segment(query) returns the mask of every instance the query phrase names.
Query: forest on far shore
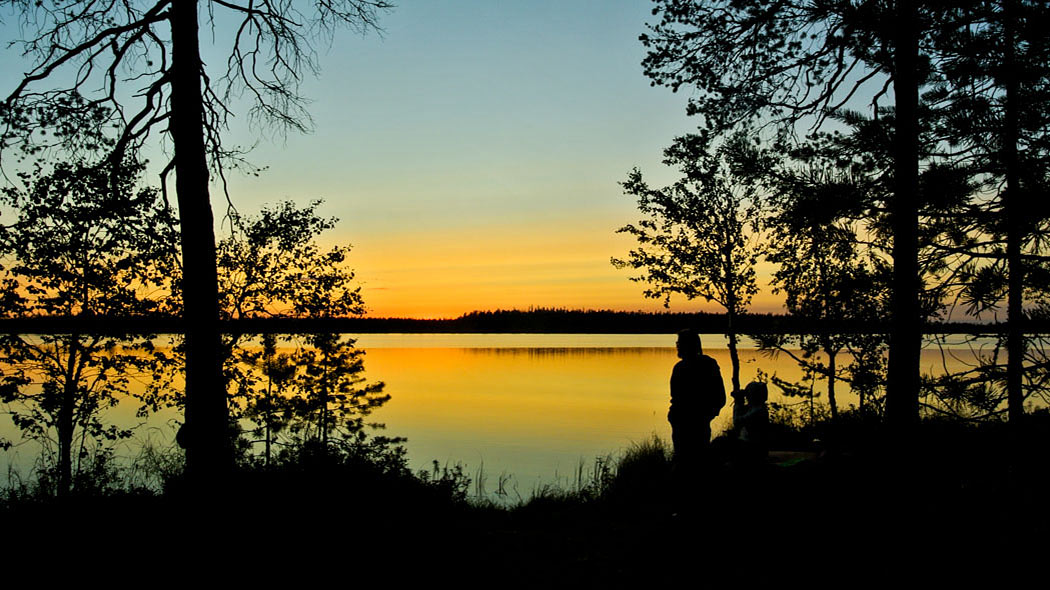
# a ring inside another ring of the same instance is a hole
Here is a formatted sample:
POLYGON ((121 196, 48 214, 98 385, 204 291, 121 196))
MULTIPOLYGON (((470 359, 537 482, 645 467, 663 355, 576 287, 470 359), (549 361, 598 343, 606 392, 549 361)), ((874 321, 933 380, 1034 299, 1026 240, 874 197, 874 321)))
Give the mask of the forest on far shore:
MULTIPOLYGON (((673 334, 684 328, 691 328, 703 334, 726 334, 728 318, 725 313, 697 312, 658 312, 540 308, 525 310, 472 311, 455 318, 423 319, 387 317, 299 318, 280 317, 228 319, 224 322, 228 330, 244 333, 466 333, 502 333, 673 334)), ((0 333, 67 333, 73 325, 89 333, 171 333, 180 331, 179 318, 77 318, 38 317, 36 318, 0 318, 0 333)), ((735 318, 736 330, 744 334, 833 334, 856 333, 883 334, 888 332, 890 323, 849 320, 819 320, 787 314, 749 313, 735 318)), ((923 331, 929 334, 1002 334, 1005 324, 968 322, 928 322, 923 331)), ((1028 333, 1050 333, 1050 323, 1031 319, 1028 333)))
MULTIPOLYGON (((448 332, 453 333, 582 333, 673 334, 684 328, 692 328, 700 333, 721 334, 727 331, 728 316, 724 313, 696 312, 657 312, 537 308, 526 310, 473 311, 453 319, 353 318, 344 319, 349 332, 380 333, 448 332)), ((832 320, 816 321, 812 318, 792 316, 788 314, 748 313, 736 318, 736 331, 747 334, 887 333, 890 322, 836 321, 832 320)), ((1002 331, 1000 324, 964 322, 929 322, 924 329, 929 334, 996 334, 1002 331)), ((1034 323, 1030 327, 1033 333, 1047 331, 1050 327, 1034 323)))

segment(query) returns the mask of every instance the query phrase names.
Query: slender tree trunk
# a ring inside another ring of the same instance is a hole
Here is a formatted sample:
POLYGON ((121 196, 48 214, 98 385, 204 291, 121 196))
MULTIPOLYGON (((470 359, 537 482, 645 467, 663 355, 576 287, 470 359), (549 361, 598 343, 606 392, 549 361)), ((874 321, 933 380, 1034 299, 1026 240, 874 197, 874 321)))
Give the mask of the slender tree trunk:
MULTIPOLYGON (((829 319, 829 311, 831 298, 829 280, 827 276, 828 263, 825 254, 829 249, 826 244, 820 243, 817 248, 818 254, 818 268, 821 291, 821 319, 829 319)), ((832 420, 837 420, 837 404, 835 395, 836 373, 836 351, 829 336, 823 335, 821 343, 828 358, 828 397, 832 420)))
POLYGON ((896 106, 896 126, 894 140, 894 172, 895 188, 891 210, 891 223, 893 238, 892 310, 886 407, 887 421, 898 435, 906 435, 918 421, 918 398, 919 352, 921 347, 922 325, 918 299, 921 286, 918 274, 918 126, 917 115, 919 83, 917 73, 918 53, 917 13, 915 3, 898 0, 897 8, 896 36, 894 46, 894 73, 893 78, 896 106))
POLYGON ((838 414, 835 388, 836 384, 836 363, 837 351, 830 346, 824 348, 828 358, 829 366, 828 383, 828 397, 832 421, 837 420, 838 414))
POLYGON ((731 360, 732 370, 731 383, 733 392, 740 391, 740 362, 737 347, 737 334, 735 328, 735 317, 736 315, 731 306, 727 311, 727 318, 728 324, 727 328, 728 346, 731 360))
POLYGON ((330 350, 328 338, 332 335, 325 334, 322 341, 325 347, 324 351, 321 387, 320 414, 321 437, 322 447, 327 454, 328 448, 328 437, 327 408, 329 392, 328 373, 330 359, 329 354, 330 350))
POLYGON ((1018 154, 1019 121, 1017 109, 1018 83, 1016 73, 1016 4, 1012 0, 1005 3, 1004 41, 1005 47, 1002 74, 1006 91, 1005 102, 1005 125, 1001 158, 1005 167, 1006 181, 1003 206, 1007 231, 1007 243, 1006 248, 1008 273, 1007 376, 1008 417, 1012 426, 1018 426, 1024 415, 1022 386, 1023 360, 1025 355, 1023 297, 1024 273, 1021 261, 1021 216, 1020 207, 1023 203, 1018 154))
POLYGON ((223 475, 233 462, 226 430, 228 412, 221 368, 215 237, 209 190, 209 177, 204 140, 204 112, 201 85, 201 63, 198 36, 197 1, 180 0, 170 4, 172 43, 170 132, 173 140, 176 177, 176 188, 180 219, 183 263, 183 294, 185 329, 186 426, 190 432, 187 438, 187 474, 199 484, 223 475))
POLYGON ((273 401, 272 392, 273 380, 271 375, 268 378, 266 398, 265 402, 266 406, 264 417, 265 447, 265 465, 269 467, 271 456, 271 433, 272 411, 273 401))
POLYGON ((816 378, 815 376, 811 379, 811 383, 809 393, 809 422, 811 425, 815 423, 815 405, 814 390, 816 378))
POLYGON ((60 402, 56 425, 58 444, 58 473, 59 479, 57 492, 59 496, 67 496, 72 490, 72 450, 74 434, 74 420, 77 384, 75 367, 78 361, 78 336, 74 335, 70 337, 68 349, 60 402))
POLYGON ((59 462, 58 466, 59 472, 58 495, 65 496, 70 493, 72 485, 72 468, 73 422, 73 406, 75 398, 74 386, 67 382, 63 386, 61 405, 56 426, 58 441, 59 462))
POLYGON ((265 404, 263 413, 264 427, 264 442, 265 448, 264 457, 266 466, 269 466, 271 454, 271 431, 273 398, 272 394, 273 386, 273 380, 275 368, 275 337, 271 334, 264 334, 262 338, 263 342, 263 370, 267 380, 267 386, 264 401, 265 404))

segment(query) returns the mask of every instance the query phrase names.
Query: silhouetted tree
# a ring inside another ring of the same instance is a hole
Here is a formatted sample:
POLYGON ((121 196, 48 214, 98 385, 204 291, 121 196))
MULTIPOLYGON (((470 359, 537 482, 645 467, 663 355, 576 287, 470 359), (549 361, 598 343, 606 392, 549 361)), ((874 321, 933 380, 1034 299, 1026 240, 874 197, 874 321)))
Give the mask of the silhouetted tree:
MULTIPOLYGON (((388 400, 381 382, 367 382, 363 375, 363 351, 354 347, 354 340, 341 334, 264 335, 261 350, 249 334, 231 333, 224 338, 226 378, 236 385, 235 401, 243 402, 244 415, 262 426, 267 457, 277 434, 285 432, 298 442, 314 438, 327 448, 331 433, 337 430, 356 437, 363 436, 365 416, 388 400), (292 348, 290 352, 278 353, 278 346, 292 348)), ((364 314, 364 307, 353 271, 346 265, 350 247, 339 244, 323 250, 316 239, 334 226, 337 220, 317 215, 318 200, 302 208, 289 201, 262 210, 258 216, 249 217, 233 214, 234 235, 219 242, 220 291, 224 318, 243 319, 267 317, 324 318, 344 318, 364 314)))
MULTIPOLYGON (((824 260, 842 266, 840 287, 855 289, 850 304, 836 311, 844 320, 880 321, 889 306, 889 266, 893 256, 893 110, 884 110, 877 118, 850 111, 841 111, 832 118, 842 127, 831 132, 814 132, 803 142, 790 146, 779 146, 774 165, 761 172, 763 185, 771 194, 770 234, 780 234, 788 243, 780 258, 794 268, 810 267, 821 259, 798 254, 800 242, 813 252, 812 239, 833 244, 834 259, 824 260), (851 272, 845 268, 859 263, 851 272)), ((918 242, 919 313, 923 323, 944 318, 946 304, 959 287, 965 258, 944 246, 973 238, 971 214, 975 188, 965 167, 955 165, 932 138, 931 118, 924 118, 922 145, 927 146, 920 178, 918 242)), ((851 379, 867 399, 886 385, 880 377, 882 338, 880 334, 842 336, 856 362, 850 364, 851 379)), ((792 288, 821 292, 820 284, 828 285, 826 278, 838 275, 825 265, 825 278, 814 272, 792 288)), ((934 392, 924 386, 920 391, 924 397, 934 392)))
MULTIPOLYGON (((886 169, 890 166, 884 124, 842 111, 833 117, 845 126, 845 131, 817 132, 800 144, 790 145, 782 142, 757 150, 737 170, 750 176, 766 195, 764 256, 775 265, 771 286, 785 295, 785 305, 796 321, 818 330, 800 334, 753 334, 761 348, 773 354, 787 354, 801 366, 807 381, 819 375, 828 380, 828 401, 833 418, 837 416, 836 382, 844 379, 859 396, 863 410, 877 409, 878 392, 885 387, 884 361, 885 339, 880 333, 857 333, 856 328, 878 325, 886 314, 889 270, 885 235, 886 169), (840 366, 838 355, 848 351, 851 362, 840 366), (828 357, 826 365, 815 357, 821 351, 828 357), (846 324, 854 325, 849 329, 835 331, 846 324)), ((809 395, 813 387, 790 390, 793 395, 809 395)))
MULTIPOLYGON (((16 211, 14 223, 4 226, 3 313, 7 316, 57 316, 73 318, 144 316, 168 311, 166 298, 173 288, 176 232, 175 220, 155 189, 135 187, 144 166, 133 162, 90 164, 78 161, 57 163, 47 174, 40 169, 20 175, 28 189, 24 191, 9 187, 2 191, 2 203, 16 211)), ((59 494, 65 494, 75 487, 83 470, 91 468, 92 459, 105 460, 107 451, 102 445, 131 435, 131 430, 104 423, 104 411, 133 394, 132 382, 160 385, 172 359, 154 348, 150 335, 121 338, 73 332, 66 335, 6 335, 0 341, 5 373, 11 372, 24 382, 0 392, 0 399, 9 405, 11 416, 24 435, 41 443, 59 494)))
POLYGON ((227 408, 220 363, 219 310, 215 244, 209 187, 212 172, 221 177, 225 166, 243 163, 240 152, 222 144, 221 136, 238 96, 252 99, 251 116, 281 129, 307 129, 309 122, 298 88, 304 72, 317 69, 311 40, 329 35, 337 25, 364 32, 375 27, 377 13, 391 6, 383 0, 345 0, 309 2, 309 7, 287 0, 261 2, 162 0, 140 3, 95 1, 13 0, 8 3, 26 37, 14 42, 32 64, 0 109, 0 148, 10 150, 19 145, 33 158, 46 148, 110 147, 117 162, 146 143, 153 132, 168 137, 174 156, 163 168, 162 179, 174 170, 182 239, 184 317, 186 321, 186 421, 194 433, 186 452, 189 475, 203 479, 227 470, 232 457, 227 434, 227 408), (229 55, 222 74, 209 74, 201 57, 198 14, 203 10, 213 27, 230 26, 229 55), (100 111, 110 116, 96 124, 100 111), (39 131, 51 132, 43 142, 39 131))
POLYGON ((696 89, 687 111, 702 116, 704 133, 718 135, 758 120, 776 126, 782 137, 794 135, 796 124, 806 119, 816 128, 867 88, 871 88, 871 109, 878 115, 878 105, 892 87, 895 108, 892 159, 893 195, 889 219, 893 237, 893 296, 887 416, 900 427, 917 420, 918 364, 922 327, 919 300, 918 255, 918 93, 925 79, 919 40, 926 33, 927 3, 899 2, 801 1, 726 0, 686 2, 678 0, 654 0, 654 14, 661 18, 641 39, 649 51, 642 65, 653 82, 676 90, 684 86, 696 89))
POLYGON ((244 417, 259 425, 253 435, 257 432, 263 436, 264 450, 264 465, 270 465, 273 455, 273 446, 282 430, 291 422, 292 416, 284 392, 296 371, 292 353, 278 352, 278 335, 268 333, 262 336, 262 349, 255 351, 242 350, 237 356, 237 362, 251 366, 248 371, 239 371, 237 396, 244 398, 244 417), (249 374, 257 371, 258 378, 249 374))
MULTIPOLYGON (((1007 359, 1005 386, 1009 418, 1013 422, 1023 416, 1025 340, 1025 299, 1033 301, 1046 284, 1038 269, 1047 262, 1046 249, 1050 212, 1045 200, 1047 168, 1050 157, 1050 45, 1045 30, 1050 21, 1050 4, 1018 0, 972 1, 952 6, 950 26, 942 29, 935 39, 938 51, 935 73, 939 76, 928 97, 943 113, 936 122, 943 141, 952 145, 952 158, 968 167, 975 183, 975 194, 966 239, 942 244, 943 248, 964 258, 960 296, 970 313, 978 315, 999 309, 1005 302, 1008 322, 1006 339, 1007 359)), ((994 374, 988 367, 978 369, 988 375, 994 374)))
POLYGON ((734 391, 740 389, 739 358, 737 351, 737 318, 744 313, 757 290, 755 270, 759 249, 757 233, 760 216, 760 204, 756 190, 744 177, 734 174, 731 165, 738 152, 746 149, 746 139, 741 136, 713 151, 698 134, 678 138, 665 152, 664 164, 679 167, 682 178, 668 187, 653 189, 644 181, 640 170, 635 169, 622 185, 626 194, 637 197, 639 210, 645 217, 637 223, 624 226, 617 231, 634 236, 640 245, 624 259, 612 259, 613 266, 641 270, 641 274, 630 279, 648 284, 645 297, 663 300, 667 307, 673 294, 716 302, 726 310, 729 347, 732 363, 732 383, 734 391))
MULTIPOLYGON (((299 350, 295 360, 304 370, 292 384, 297 395, 299 420, 293 423, 291 430, 304 438, 316 440, 327 450, 335 432, 363 441, 365 432, 364 418, 391 398, 382 392, 384 384, 380 382, 367 382, 363 375, 363 351, 354 347, 354 340, 344 335, 332 334, 314 334, 305 338, 304 347, 299 350)), ((378 423, 372 427, 382 427, 378 423)))
MULTIPOLYGON (((863 190, 864 182, 840 171, 824 168, 807 168, 792 174, 780 175, 775 192, 770 196, 772 213, 766 221, 769 237, 765 258, 777 265, 772 282, 775 291, 784 292, 787 310, 795 317, 827 325, 836 321, 875 322, 883 315, 888 271, 878 256, 864 256, 857 231, 866 229, 842 213, 859 200, 854 194, 863 190)), ((799 343, 803 357, 794 359, 827 379, 828 400, 832 418, 838 418, 836 383, 839 378, 838 356, 841 352, 862 348, 871 335, 833 332, 830 328, 819 333, 773 339, 775 348, 790 353, 786 344, 792 341, 799 343), (822 351, 827 359, 827 366, 812 359, 817 351, 822 351)), ((868 360, 869 355, 859 354, 851 359, 852 369, 867 372, 871 369, 856 367, 857 363, 868 360)))

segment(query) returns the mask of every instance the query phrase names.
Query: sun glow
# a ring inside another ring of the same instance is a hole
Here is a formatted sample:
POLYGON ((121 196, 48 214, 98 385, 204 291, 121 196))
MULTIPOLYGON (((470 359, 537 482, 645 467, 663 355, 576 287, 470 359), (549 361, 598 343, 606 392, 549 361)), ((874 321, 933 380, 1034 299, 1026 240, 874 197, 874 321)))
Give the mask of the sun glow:
MULTIPOLYGON (((662 302, 643 297, 644 286, 629 280, 630 271, 614 269, 609 258, 629 251, 633 240, 614 233, 615 223, 554 222, 550 223, 511 223, 453 231, 434 231, 421 234, 386 236, 366 236, 358 241, 350 261, 357 270, 370 317, 401 317, 425 319, 455 317, 474 310, 525 309, 532 307, 659 311, 664 309, 662 302)), ((762 283, 762 291, 752 304, 753 312, 776 312, 782 310, 781 300, 762 283)), ((717 304, 673 298, 670 311, 721 311, 717 304)))

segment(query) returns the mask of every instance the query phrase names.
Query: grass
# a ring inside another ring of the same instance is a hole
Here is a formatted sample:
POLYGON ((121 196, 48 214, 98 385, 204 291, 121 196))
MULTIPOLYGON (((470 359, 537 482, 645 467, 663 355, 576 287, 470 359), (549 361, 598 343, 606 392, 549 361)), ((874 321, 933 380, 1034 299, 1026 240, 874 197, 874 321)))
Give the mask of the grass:
MULTIPOLYGON (((565 484, 547 484, 534 489, 525 497, 518 491, 511 474, 500 472, 490 493, 483 465, 469 476, 461 465, 433 463, 432 468, 413 474, 408 468, 403 449, 395 445, 353 446, 326 453, 308 445, 286 451, 269 466, 247 459, 234 477, 233 484, 287 497, 300 496, 315 488, 338 489, 344 496, 364 499, 372 494, 415 505, 423 501, 413 495, 427 496, 426 503, 495 510, 532 512, 595 505, 629 508, 643 513, 666 508, 672 483, 673 468, 669 443, 655 435, 630 445, 620 456, 599 457, 590 465, 581 461, 565 484)), ((977 487, 985 490, 1010 484, 1010 433, 1005 424, 969 424, 944 420, 925 420, 917 431, 905 456, 892 455, 891 438, 878 421, 845 412, 836 422, 824 421, 813 424, 773 424, 770 447, 781 449, 806 449, 820 453, 819 460, 803 461, 792 470, 770 468, 763 476, 767 485, 810 479, 816 488, 824 479, 897 468, 892 462, 905 460, 919 469, 915 480, 938 488, 977 487)), ((182 451, 146 440, 135 458, 119 467, 110 455, 99 454, 78 489, 79 496, 148 495, 164 496, 178 487, 183 467, 182 451)), ((1050 444, 1050 411, 1028 414, 1021 447, 1030 450, 1019 458, 1035 477, 1027 485, 1047 485, 1041 475, 1047 472, 1043 450, 1050 444)), ((45 501, 53 495, 49 470, 39 468, 31 474, 9 473, 10 484, 0 491, 0 506, 29 501, 45 501)), ((725 466, 714 475, 723 481, 732 481, 741 475, 725 466)), ((724 466, 728 458, 721 454, 715 462, 724 466)))
MULTIPOLYGON (((538 487, 525 499, 516 496, 508 473, 487 482, 483 469, 468 477, 461 466, 435 464, 424 472, 412 473, 395 449, 346 449, 335 455, 304 446, 268 466, 248 463, 226 487, 214 489, 220 501, 203 513, 179 499, 178 461, 163 448, 149 449, 135 462, 125 488, 61 501, 10 489, 0 504, 0 518, 21 536, 76 533, 117 542, 160 528, 166 545, 177 546, 233 540, 244 545, 221 546, 222 555, 240 549, 253 555, 267 547, 280 550, 286 561, 355 555, 372 569, 388 569, 395 574, 461 575, 464 567, 475 581, 502 585, 587 583, 612 585, 649 584, 678 575, 685 564, 709 577, 744 569, 753 580, 765 570, 749 562, 748 550, 785 557, 795 570, 769 569, 782 577, 835 563, 852 566, 891 551, 915 550, 929 564, 977 550, 993 551, 998 541, 1046 528, 1047 517, 1038 510, 1019 516, 1018 498, 1042 499, 1050 489, 1045 479, 1050 415, 1032 415, 1024 443, 1037 451, 1025 456, 1028 478, 1016 478, 1007 459, 1007 431, 1000 425, 965 425, 932 420, 922 424, 907 455, 889 455, 879 425, 846 415, 841 424, 818 424, 791 432, 791 442, 821 438, 824 456, 787 467, 771 465, 750 472, 723 465, 684 493, 696 509, 676 516, 671 448, 656 435, 631 445, 618 456, 579 465, 567 485, 538 487), (488 483, 507 502, 488 501, 488 483), (885 541, 888 534, 900 535, 892 544, 885 541)), ((968 565, 996 563, 986 557, 968 565)))

